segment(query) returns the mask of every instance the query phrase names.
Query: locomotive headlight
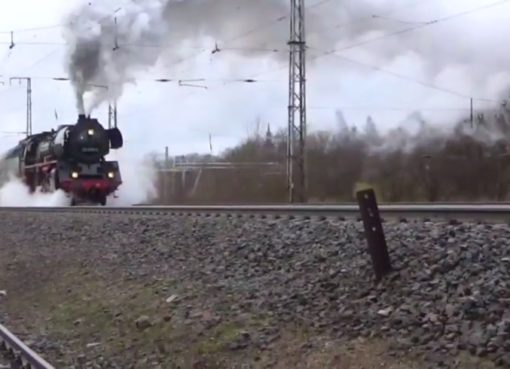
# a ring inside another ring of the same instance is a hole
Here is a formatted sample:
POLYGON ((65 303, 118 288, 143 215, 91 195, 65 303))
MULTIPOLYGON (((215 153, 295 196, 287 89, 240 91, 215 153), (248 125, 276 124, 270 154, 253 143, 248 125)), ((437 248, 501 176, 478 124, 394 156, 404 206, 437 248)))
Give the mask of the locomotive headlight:
POLYGON ((88 131, 88 135, 90 136, 94 135, 94 130, 93 129, 89 129, 88 131))
POLYGON ((73 179, 74 177, 74 179, 78 178, 79 175, 78 172, 72 172, 71 175, 73 179))
POLYGON ((114 172, 108 172, 108 176, 110 179, 114 178, 115 175, 114 172))

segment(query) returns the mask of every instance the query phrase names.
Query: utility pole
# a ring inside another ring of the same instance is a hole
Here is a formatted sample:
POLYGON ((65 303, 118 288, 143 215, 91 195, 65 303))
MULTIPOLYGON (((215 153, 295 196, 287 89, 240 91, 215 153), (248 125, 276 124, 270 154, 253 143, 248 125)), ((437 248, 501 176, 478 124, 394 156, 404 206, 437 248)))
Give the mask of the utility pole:
POLYGON ((117 128, 117 122, 118 124, 117 115, 117 103, 116 100, 112 106, 111 102, 108 106, 108 129, 115 128, 117 128))
POLYGON ((11 84, 13 80, 26 81, 27 85, 27 102, 26 123, 26 133, 27 137, 31 135, 32 133, 32 89, 31 78, 29 77, 10 77, 11 84))
POLYGON ((114 128, 117 128, 118 123, 117 108, 117 102, 115 99, 113 107, 113 122, 114 128))
POLYGON ((169 159, 169 148, 167 145, 165 148, 165 157, 164 166, 165 170, 163 172, 163 203, 168 205, 169 201, 169 185, 170 183, 169 179, 170 173, 169 168, 170 170, 169 159))
POLYGON ((111 129, 112 127, 113 111, 112 105, 109 102, 108 107, 108 129, 111 129))
POLYGON ((471 98, 470 101, 470 118, 471 128, 475 127, 474 126, 474 113, 473 98, 471 98))
POLYGON ((305 23, 305 11, 304 0, 291 0, 290 32, 289 49, 289 95, 288 118, 287 163, 287 182, 289 194, 289 202, 307 202, 306 157, 306 60, 305 23))

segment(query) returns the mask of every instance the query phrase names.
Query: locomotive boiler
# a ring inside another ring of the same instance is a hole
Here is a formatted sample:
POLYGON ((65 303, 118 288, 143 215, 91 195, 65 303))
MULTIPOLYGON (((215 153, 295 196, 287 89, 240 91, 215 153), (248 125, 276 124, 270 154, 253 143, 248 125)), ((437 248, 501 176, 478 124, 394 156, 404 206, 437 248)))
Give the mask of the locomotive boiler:
POLYGON ((59 126, 57 129, 32 135, 20 141, 18 145, 7 152, 0 162, 0 181, 5 182, 9 180, 12 175, 18 176, 29 188, 32 193, 40 188, 41 192, 53 192, 60 189, 70 197, 72 206, 81 203, 90 203, 106 205, 107 197, 118 189, 122 182, 118 161, 108 161, 104 158, 110 151, 121 148, 123 144, 122 134, 118 128, 105 129, 98 120, 80 114, 76 124, 59 126))

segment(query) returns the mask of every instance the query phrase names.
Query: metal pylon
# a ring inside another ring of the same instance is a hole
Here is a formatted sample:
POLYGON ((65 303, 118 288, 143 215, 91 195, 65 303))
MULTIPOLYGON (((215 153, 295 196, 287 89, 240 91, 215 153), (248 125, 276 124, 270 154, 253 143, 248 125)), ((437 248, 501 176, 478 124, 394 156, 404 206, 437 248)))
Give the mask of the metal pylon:
POLYGON ((306 56, 305 27, 305 13, 304 0, 291 0, 290 32, 289 49, 289 96, 288 119, 287 163, 287 182, 290 202, 306 202, 307 198, 306 173, 306 56))
POLYGON ((113 112, 113 108, 111 104, 112 103, 109 103, 108 108, 108 129, 110 129, 112 128, 113 112))
POLYGON ((26 112, 26 135, 27 137, 31 135, 32 135, 32 82, 31 84, 32 80, 30 77, 11 77, 10 79, 11 83, 13 80, 26 81, 27 87, 27 98, 26 105, 27 103, 26 112))
POLYGON ((115 128, 117 128, 118 119, 117 116, 117 102, 115 101, 112 106, 111 102, 108 106, 108 129, 115 128))

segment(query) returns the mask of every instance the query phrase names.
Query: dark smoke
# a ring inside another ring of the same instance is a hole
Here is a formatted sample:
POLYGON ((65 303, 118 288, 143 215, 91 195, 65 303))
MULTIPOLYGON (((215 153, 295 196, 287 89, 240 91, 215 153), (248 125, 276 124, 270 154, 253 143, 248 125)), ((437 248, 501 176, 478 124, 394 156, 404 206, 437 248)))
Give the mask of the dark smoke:
POLYGON ((69 74, 76 92, 78 109, 84 111, 84 96, 87 91, 92 94, 89 110, 93 109, 105 100, 118 98, 121 94, 124 85, 132 80, 134 73, 152 66, 157 62, 160 52, 159 48, 141 47, 145 45, 151 45, 160 43, 168 33, 166 23, 162 18, 164 1, 136 1, 132 0, 118 14, 116 24, 112 16, 104 16, 109 13, 99 5, 92 6, 85 4, 70 16, 65 34, 67 41, 72 46, 69 51, 68 66, 69 74))
POLYGON ((75 49, 71 56, 70 62, 73 67, 70 70, 70 77, 74 83, 76 89, 77 107, 80 114, 85 113, 83 94, 86 89, 85 87, 87 83, 95 79, 100 69, 99 58, 101 54, 101 44, 93 40, 83 40, 80 44, 80 46, 75 49))
MULTIPOLYGON (((267 49, 278 49, 277 60, 287 61, 286 46, 289 36, 288 16, 290 3, 286 0, 255 1, 248 0, 131 0, 123 4, 121 10, 112 16, 111 10, 96 3, 84 4, 71 14, 68 20, 65 37, 70 45, 68 64, 69 72, 78 97, 78 108, 83 111, 82 96, 89 91, 93 92, 91 109, 108 98, 112 99, 121 95, 123 86, 139 71, 152 67, 159 61, 170 67, 177 57, 188 56, 182 47, 185 43, 198 44, 208 37, 235 50, 237 54, 252 57, 267 55, 267 49), (110 90, 101 89, 93 85, 107 85, 110 90), (240 42, 231 36, 242 36, 240 42), (261 27, 262 22, 268 22, 268 27, 261 27), (273 22, 280 15, 281 21, 273 22), (117 17, 117 26, 113 18, 117 17), (257 28, 257 32, 250 31, 257 28)), ((328 32, 323 27, 321 16, 310 11, 308 15, 308 38, 317 45, 325 45, 328 32)))
MULTIPOLYGON (((82 98, 87 91, 92 95, 88 110, 107 100, 119 98, 126 83, 133 80, 137 72, 159 65, 171 68, 176 60, 197 54, 196 48, 190 51, 190 47, 203 47, 205 42, 213 49, 215 42, 227 51, 250 57, 271 55, 278 61, 287 62, 287 55, 289 0, 126 0, 119 11, 97 0, 90 5, 86 2, 70 15, 65 35, 70 47, 67 65, 77 94, 79 110, 83 110, 82 98), (282 52, 268 53, 267 49, 277 49, 282 52), (108 86, 108 90, 97 86, 108 86)), ((510 83, 510 74, 506 71, 510 61, 505 46, 505 22, 496 33, 488 9, 455 21, 437 24, 423 30, 385 39, 354 50, 356 60, 360 58, 377 67, 383 67, 399 59, 410 69, 410 75, 421 69, 425 75, 420 77, 465 93, 493 97, 510 83)), ((456 13, 479 7, 481 1, 469 0, 454 0, 447 2, 436 0, 361 0, 352 1, 332 0, 314 8, 321 0, 308 0, 306 25, 309 56, 317 55, 323 50, 346 47, 456 13)), ((499 10, 503 13, 508 7, 501 6, 490 13, 499 10)), ((338 67, 343 67, 339 62, 330 60, 338 67)))

